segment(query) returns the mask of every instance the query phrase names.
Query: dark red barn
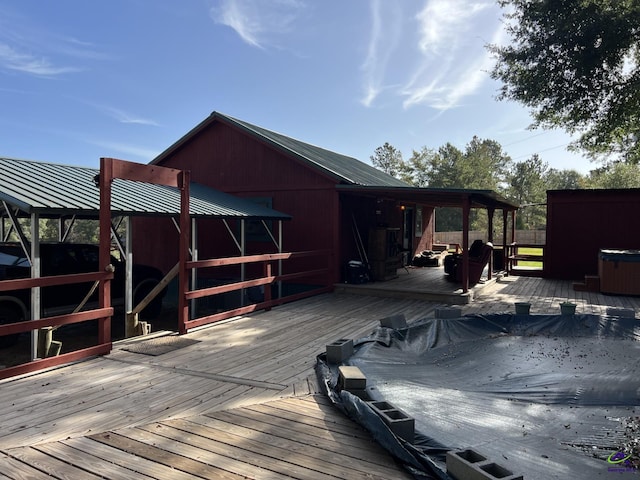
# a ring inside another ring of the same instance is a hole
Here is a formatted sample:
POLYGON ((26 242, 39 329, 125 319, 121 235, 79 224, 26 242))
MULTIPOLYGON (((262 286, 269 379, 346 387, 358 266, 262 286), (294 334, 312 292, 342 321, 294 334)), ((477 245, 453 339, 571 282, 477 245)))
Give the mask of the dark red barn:
MULTIPOLYGON (((292 221, 283 223, 283 251, 304 251, 327 250, 330 272, 330 284, 342 281, 348 261, 369 257, 376 281, 393 277, 402 258, 410 260, 414 252, 431 248, 433 240, 433 211, 436 206, 452 206, 464 208, 484 208, 492 213, 496 208, 511 211, 517 208, 491 191, 448 190, 415 188, 359 160, 318 147, 219 113, 214 112, 154 160, 154 164, 190 171, 193 181, 239 197, 250 198, 292 217, 292 221)), ((135 226, 145 222, 146 244, 135 246, 141 261, 162 261, 165 269, 172 266, 176 259, 166 257, 174 240, 166 238, 167 224, 159 225, 160 220, 144 219, 135 226), (146 241, 161 236, 165 242, 146 241)), ((198 225, 198 241, 203 258, 237 255, 237 247, 221 227, 205 221, 198 225)), ((259 224, 250 228, 245 254, 270 252, 276 248, 259 224)), ((324 267, 310 263, 303 267, 311 270, 324 267)), ((238 226, 228 225, 227 230, 233 231, 238 226)))

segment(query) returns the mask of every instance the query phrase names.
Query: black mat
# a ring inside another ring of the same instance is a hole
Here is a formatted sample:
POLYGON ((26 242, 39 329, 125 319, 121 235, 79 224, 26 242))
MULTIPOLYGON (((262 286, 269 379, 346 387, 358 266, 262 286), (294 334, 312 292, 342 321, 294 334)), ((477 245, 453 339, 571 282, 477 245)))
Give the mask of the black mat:
POLYGON ((187 338, 176 336, 166 336, 146 340, 124 347, 121 349, 130 352, 153 356, 157 356, 198 343, 199 341, 187 338))

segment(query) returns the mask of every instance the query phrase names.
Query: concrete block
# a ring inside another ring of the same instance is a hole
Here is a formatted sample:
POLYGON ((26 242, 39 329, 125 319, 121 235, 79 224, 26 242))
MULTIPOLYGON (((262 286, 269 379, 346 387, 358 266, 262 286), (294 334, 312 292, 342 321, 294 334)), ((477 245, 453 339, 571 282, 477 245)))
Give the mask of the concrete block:
POLYGON ((462 318, 462 308, 446 307, 444 308, 435 308, 435 317, 438 318, 443 319, 462 318))
POLYGON ((484 456, 473 450, 469 449, 458 451, 449 451, 446 455, 446 459, 447 473, 456 480, 493 480, 497 479, 508 480, 523 480, 523 476, 514 474, 504 467, 489 460, 484 456))
POLYGON ((380 319, 380 326, 395 329, 407 328, 407 323, 404 314, 398 314, 394 315, 380 319))
POLYGON ((341 389, 349 391, 366 390, 366 378, 362 371, 357 366, 339 366, 339 375, 338 384, 341 389))
POLYGON ((374 411, 381 417, 384 422, 396 436, 401 438, 410 443, 413 443, 415 439, 415 419, 406 414, 405 412, 386 401, 373 401, 368 403, 374 411))
POLYGON ((327 362, 331 364, 338 364, 342 363, 353 355, 354 350, 353 345, 353 339, 340 339, 335 341, 330 344, 326 345, 326 352, 327 362))
POLYGON ((366 401, 370 401, 371 399, 367 391, 365 390, 355 389, 353 389, 348 392, 360 398, 361 400, 366 401))
POLYGON ((631 308, 625 308, 607 307, 606 312, 606 316, 613 316, 625 318, 635 318, 635 310, 631 308))

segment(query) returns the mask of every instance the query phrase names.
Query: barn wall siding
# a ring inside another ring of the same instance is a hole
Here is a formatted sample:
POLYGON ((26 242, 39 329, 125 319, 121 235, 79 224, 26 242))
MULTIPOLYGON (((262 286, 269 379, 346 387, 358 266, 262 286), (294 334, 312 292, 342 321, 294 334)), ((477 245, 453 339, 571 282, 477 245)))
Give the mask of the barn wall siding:
MULTIPOLYGON (((244 132, 220 122, 214 122, 192 137, 161 162, 162 166, 191 171, 191 180, 236 196, 248 198, 269 198, 273 209, 290 215, 293 220, 283 222, 283 251, 298 251, 328 249, 338 252, 339 230, 337 212, 338 195, 335 190, 335 181, 285 154, 255 139, 244 132)), ((198 227, 201 258, 238 255, 228 237, 215 226, 219 221, 199 221, 198 227)), ((154 235, 166 235, 168 230, 152 219, 144 219, 144 226, 137 226, 154 235)), ((276 249, 270 242, 248 242, 247 253, 268 253, 276 249)), ((148 249, 149 263, 158 252, 156 248, 148 249)), ((173 265, 166 257, 162 266, 165 270, 173 265)), ((333 282, 339 281, 339 271, 333 274, 333 282)), ((168 248, 174 248, 173 239, 169 238, 168 248)))
POLYGON ((598 255, 600 249, 640 249, 640 223, 634 219, 635 212, 640 210, 640 188, 627 190, 568 190, 547 192, 547 240, 545 254, 545 276, 549 278, 575 280, 583 280, 585 275, 595 275, 598 271, 598 255))

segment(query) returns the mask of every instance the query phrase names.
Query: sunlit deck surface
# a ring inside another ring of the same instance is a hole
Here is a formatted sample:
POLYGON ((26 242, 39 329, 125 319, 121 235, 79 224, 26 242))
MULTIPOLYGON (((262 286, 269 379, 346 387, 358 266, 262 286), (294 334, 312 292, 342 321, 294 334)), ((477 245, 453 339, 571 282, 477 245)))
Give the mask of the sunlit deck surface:
MULTIPOLYGON (((409 322, 433 315, 435 309, 447 304, 416 299, 335 293, 318 296, 195 331, 179 338, 194 342, 163 354, 149 355, 148 348, 159 341, 149 338, 118 343, 110 355, 0 383, 0 478, 105 478, 110 479, 151 478, 161 479, 216 478, 411 478, 362 429, 345 417, 321 394, 314 374, 315 357, 338 338, 358 338, 371 332, 384 316, 403 313, 409 322), (134 353, 136 345, 148 353, 134 353)), ((567 298, 576 301, 578 313, 605 313, 607 307, 640 309, 640 298, 572 291, 571 283, 524 277, 506 277, 475 290, 472 303, 460 306, 464 313, 513 311, 515 301, 531 301, 533 313, 558 313, 558 304, 567 298)), ((424 270, 400 271, 398 280, 433 274, 424 270)))
POLYGON ((468 292, 464 293, 461 284, 449 281, 443 267, 433 267, 417 268, 410 266, 398 270, 398 277, 392 280, 379 282, 371 282, 364 284, 336 284, 336 291, 344 293, 351 293, 361 295, 370 295, 379 297, 406 298, 456 305, 469 304, 478 293, 488 284, 497 279, 496 274, 492 274, 492 279, 488 281, 486 270, 481 279, 481 283, 471 286, 468 292))

